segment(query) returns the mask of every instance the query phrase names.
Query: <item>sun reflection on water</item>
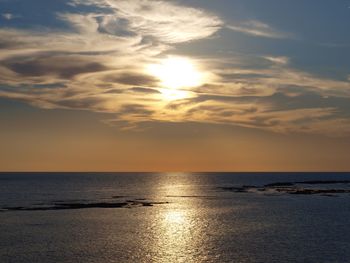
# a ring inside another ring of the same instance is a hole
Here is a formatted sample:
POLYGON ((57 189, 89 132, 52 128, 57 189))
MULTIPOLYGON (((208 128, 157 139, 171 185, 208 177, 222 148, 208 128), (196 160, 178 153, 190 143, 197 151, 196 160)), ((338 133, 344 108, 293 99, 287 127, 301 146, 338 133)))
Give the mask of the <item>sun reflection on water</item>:
POLYGON ((159 224, 157 230, 156 256, 153 262, 203 262, 203 259, 200 258, 199 251, 201 251, 201 245, 203 241, 201 225, 198 215, 198 209, 196 201, 190 198, 184 202, 181 199, 194 193, 186 187, 186 175, 174 175, 164 179, 163 185, 164 193, 162 193, 172 198, 170 204, 159 210, 158 216, 159 224), (173 180, 176 180, 176 184, 173 180))
POLYGON ((170 211, 166 214, 165 215, 165 220, 171 224, 184 224, 186 221, 186 219, 182 211, 170 211))

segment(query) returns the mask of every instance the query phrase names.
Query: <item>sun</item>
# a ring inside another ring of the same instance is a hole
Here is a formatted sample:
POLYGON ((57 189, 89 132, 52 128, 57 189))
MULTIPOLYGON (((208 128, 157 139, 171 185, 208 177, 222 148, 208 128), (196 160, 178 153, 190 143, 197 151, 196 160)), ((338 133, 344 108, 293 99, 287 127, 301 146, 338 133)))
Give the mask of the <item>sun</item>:
POLYGON ((200 86, 202 83, 203 79, 202 75, 193 62, 189 59, 181 57, 169 57, 164 59, 157 64, 152 64, 148 66, 148 72, 160 80, 162 88, 175 90, 200 86))

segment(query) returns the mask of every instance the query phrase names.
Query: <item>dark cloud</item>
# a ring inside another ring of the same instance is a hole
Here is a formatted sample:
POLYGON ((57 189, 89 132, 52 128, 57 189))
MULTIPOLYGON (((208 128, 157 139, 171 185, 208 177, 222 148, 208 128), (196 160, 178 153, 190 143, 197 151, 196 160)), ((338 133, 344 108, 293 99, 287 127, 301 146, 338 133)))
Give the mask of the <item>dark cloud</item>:
POLYGON ((222 73, 217 75, 220 76, 222 80, 222 82, 246 81, 250 79, 256 79, 265 78, 269 78, 270 76, 265 74, 251 73, 238 73, 226 74, 222 73))
POLYGON ((350 116, 350 98, 345 97, 327 96, 323 96, 313 91, 294 87, 289 89, 281 89, 271 95, 265 96, 229 96, 200 94, 198 97, 187 100, 187 104, 193 104, 210 101, 239 104, 245 104, 268 105, 269 111, 279 111, 303 109, 320 108, 336 108, 350 116))
POLYGON ((120 37, 133 37, 137 35, 137 34, 130 29, 130 21, 126 19, 113 16, 102 16, 95 19, 97 20, 99 27, 98 25, 98 30, 99 32, 109 34, 120 37))
POLYGON ((136 73, 123 73, 125 74, 115 75, 109 75, 104 78, 105 81, 134 86, 155 86, 158 82, 158 80, 153 77, 148 75, 144 75, 136 73))
POLYGON ((62 107, 64 107, 76 109, 89 109, 102 110, 106 108, 102 107, 103 103, 105 102, 105 98, 93 97, 86 97, 82 98, 76 98, 60 100, 54 103, 62 107))
POLYGON ((336 108, 344 114, 350 115, 350 98, 342 97, 328 96, 322 96, 319 94, 311 91, 307 92, 307 91, 303 93, 299 94, 295 96, 290 96, 282 92, 278 92, 270 96, 262 97, 258 99, 259 102, 271 105, 271 111, 290 110, 304 109, 317 108, 336 108))
POLYGON ((107 70, 107 67, 97 62, 93 62, 72 57, 49 57, 47 58, 42 58, 30 59, 22 61, 18 59, 5 61, 4 65, 9 69, 23 76, 30 77, 36 77, 49 75, 50 76, 57 76, 66 79, 70 79, 75 76, 84 73, 89 73, 102 71, 107 70))
POLYGON ((122 89, 112 89, 108 90, 102 93, 107 94, 121 94, 125 91, 122 89))
POLYGON ((235 109, 229 108, 223 105, 220 106, 216 105, 199 105, 193 107, 186 111, 186 115, 187 117, 192 116, 196 114, 201 114, 205 113, 209 116, 213 117, 213 120, 220 120, 220 118, 224 118, 236 116, 240 116, 257 112, 258 110, 257 108, 253 108, 251 107, 246 109, 242 108, 235 109))
POLYGON ((151 46, 155 44, 156 42, 157 44, 157 40, 154 37, 150 36, 143 36, 140 42, 139 41, 139 45, 144 46, 151 46))
POLYGON ((219 95, 203 94, 205 95, 200 95, 196 97, 191 99, 192 104, 193 103, 197 103, 209 101, 214 101, 232 103, 241 103, 256 102, 261 97, 255 96, 235 96, 223 95, 219 95))
POLYGON ((252 116, 249 120, 250 124, 256 126, 254 127, 267 128, 271 128, 280 124, 282 122, 274 117, 276 116, 252 116))
POLYGON ((127 105, 123 105, 117 114, 117 116, 121 117, 127 115, 131 115, 135 117, 148 117, 154 113, 154 111, 147 109, 148 108, 143 105, 137 104, 129 104, 127 105))
POLYGON ((22 44, 18 41, 15 41, 7 39, 0 39, 0 49, 12 49, 20 46, 22 44))
POLYGON ((158 90, 149 88, 138 87, 134 87, 130 89, 128 89, 134 92, 142 93, 155 94, 160 94, 160 92, 158 90))

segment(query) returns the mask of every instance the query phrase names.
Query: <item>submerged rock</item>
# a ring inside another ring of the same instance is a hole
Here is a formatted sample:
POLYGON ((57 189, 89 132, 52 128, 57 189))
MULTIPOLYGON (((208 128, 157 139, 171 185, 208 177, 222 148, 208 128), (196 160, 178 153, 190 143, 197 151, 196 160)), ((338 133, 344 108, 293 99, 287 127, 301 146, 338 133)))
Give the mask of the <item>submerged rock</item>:
POLYGON ((310 185, 315 184, 313 185, 322 184, 350 184, 350 180, 320 180, 318 181, 308 181, 294 182, 297 184, 312 184, 310 185))
POLYGON ((220 187, 220 189, 237 193, 241 193, 264 192, 283 194, 304 195, 320 195, 324 196, 335 197, 339 194, 350 193, 350 189, 348 188, 333 189, 315 188, 304 188, 300 185, 313 185, 315 186, 320 185, 345 184, 350 184, 350 180, 320 180, 318 181, 310 181, 288 182, 279 182, 267 184, 261 187, 257 186, 245 185, 237 187, 238 186, 230 187, 220 187))
POLYGON ((277 183, 273 183, 264 185, 266 187, 285 187, 294 186, 294 183, 290 182, 275 182, 277 183))
POLYGON ((83 203, 70 203, 61 201, 54 203, 50 205, 32 206, 25 207, 21 206, 11 207, 4 207, 0 208, 0 212, 13 211, 39 211, 62 210, 73 210, 78 209, 101 208, 128 208, 137 207, 141 206, 150 207, 156 204, 165 204, 169 202, 155 202, 147 201, 129 200, 124 202, 105 202, 83 203))
POLYGON ((299 189, 294 191, 288 192, 291 194, 302 194, 306 195, 319 194, 333 194, 346 193, 350 193, 350 189, 299 189))

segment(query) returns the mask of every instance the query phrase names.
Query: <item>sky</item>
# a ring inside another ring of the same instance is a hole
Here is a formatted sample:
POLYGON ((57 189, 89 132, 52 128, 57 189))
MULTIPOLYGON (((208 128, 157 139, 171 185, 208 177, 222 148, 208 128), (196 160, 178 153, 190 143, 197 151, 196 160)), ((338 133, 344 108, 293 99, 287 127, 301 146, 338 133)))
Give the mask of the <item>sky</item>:
POLYGON ((350 0, 216 0, 171 0, 0 0, 0 171, 350 171, 350 0))

